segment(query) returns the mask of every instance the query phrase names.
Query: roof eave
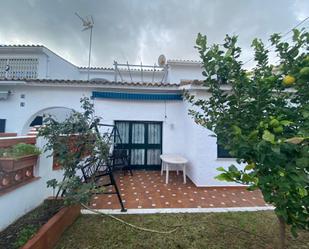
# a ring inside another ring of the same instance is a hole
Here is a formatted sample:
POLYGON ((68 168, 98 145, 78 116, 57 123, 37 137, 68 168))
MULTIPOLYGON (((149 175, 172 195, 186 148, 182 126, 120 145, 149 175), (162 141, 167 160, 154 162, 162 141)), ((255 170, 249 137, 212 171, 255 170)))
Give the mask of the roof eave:
POLYGON ((19 79, 14 80, 4 79, 0 81, 0 85, 12 86, 21 85, 29 86, 52 87, 61 87, 84 88, 89 88, 96 89, 100 88, 105 89, 137 89, 149 91, 179 91, 179 85, 175 84, 167 83, 168 84, 160 83, 143 83, 137 82, 133 83, 129 82, 114 82, 104 81, 100 82, 90 81, 65 80, 33 79, 34 80, 28 79, 19 79))

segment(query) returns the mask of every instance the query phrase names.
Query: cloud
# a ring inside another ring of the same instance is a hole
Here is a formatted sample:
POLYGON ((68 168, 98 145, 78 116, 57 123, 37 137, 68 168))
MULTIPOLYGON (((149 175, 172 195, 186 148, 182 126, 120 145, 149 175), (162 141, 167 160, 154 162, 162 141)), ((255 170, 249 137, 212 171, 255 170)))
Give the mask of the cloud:
MULTIPOLYGON (((230 1, 224 0, 194 0, 190 1, 182 0, 159 0, 155 1, 145 0, 107 0, 103 1, 95 0, 13 0, 2 2, 0 12, 0 43, 8 44, 12 43, 35 44, 42 44, 69 60, 77 65, 87 65, 88 56, 89 36, 88 31, 81 32, 81 22, 73 13, 77 12, 83 16, 92 14, 95 20, 95 26, 93 32, 93 47, 92 66, 111 66, 113 61, 137 63, 152 64, 156 62, 158 55, 165 54, 167 58, 190 59, 198 59, 197 53, 193 47, 197 33, 201 32, 207 35, 210 42, 222 42, 226 33, 239 35, 239 42, 244 52, 243 61, 253 56, 250 47, 251 42, 254 37, 261 37, 266 43, 269 35, 275 32, 285 32, 309 15, 309 5, 307 0, 292 1, 288 0, 259 1, 247 0, 230 1)), ((308 26, 308 22, 303 25, 308 26)))

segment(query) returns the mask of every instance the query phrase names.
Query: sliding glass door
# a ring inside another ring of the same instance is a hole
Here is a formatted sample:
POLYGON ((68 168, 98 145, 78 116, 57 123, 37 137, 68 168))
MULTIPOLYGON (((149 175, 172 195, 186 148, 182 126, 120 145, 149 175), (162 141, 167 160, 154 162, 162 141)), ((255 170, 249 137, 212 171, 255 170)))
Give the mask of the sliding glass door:
POLYGON ((133 168, 150 169, 159 169, 161 164, 160 157, 162 150, 162 122, 144 121, 116 121, 115 124, 119 132, 121 141, 116 138, 116 148, 127 149, 129 154, 130 163, 133 168))

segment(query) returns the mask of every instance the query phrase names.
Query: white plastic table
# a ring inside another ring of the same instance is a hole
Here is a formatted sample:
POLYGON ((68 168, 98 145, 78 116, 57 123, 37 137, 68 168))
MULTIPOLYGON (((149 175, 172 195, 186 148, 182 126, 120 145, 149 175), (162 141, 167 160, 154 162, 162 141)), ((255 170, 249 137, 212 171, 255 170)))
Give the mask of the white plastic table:
POLYGON ((163 175, 163 172, 165 169, 166 173, 166 184, 168 184, 169 175, 169 171, 170 167, 176 167, 177 173, 178 175, 178 167, 182 167, 181 168, 183 172, 183 178, 185 185, 186 183, 186 165, 188 162, 188 160, 180 155, 176 154, 162 154, 160 157, 161 161, 162 159, 161 175, 163 175))

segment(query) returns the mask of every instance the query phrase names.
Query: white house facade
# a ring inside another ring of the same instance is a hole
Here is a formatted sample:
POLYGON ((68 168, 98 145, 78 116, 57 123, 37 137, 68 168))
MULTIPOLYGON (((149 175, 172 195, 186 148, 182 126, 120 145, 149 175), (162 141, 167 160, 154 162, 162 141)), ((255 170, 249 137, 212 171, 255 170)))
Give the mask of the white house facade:
MULTIPOLYGON (((202 79, 201 63, 197 61, 175 60, 168 60, 164 66, 152 68, 151 66, 138 68, 127 67, 101 68, 85 68, 76 66, 70 63, 43 46, 0 46, 0 53, 0 99, 0 118, 2 122, 2 132, 16 132, 20 135, 26 135, 36 117, 40 117, 44 114, 51 114, 60 120, 65 118, 72 109, 80 110, 80 98, 84 96, 92 98, 95 107, 96 115, 102 117, 103 123, 112 124, 122 121, 124 126, 131 122, 135 123, 135 128, 142 127, 144 123, 151 122, 157 123, 161 128, 161 146, 152 158, 159 163, 158 155, 162 153, 176 153, 184 155, 189 161, 187 176, 198 186, 211 186, 226 185, 226 183, 213 179, 217 174, 216 167, 230 165, 234 160, 226 158, 220 158, 215 138, 210 136, 211 132, 197 125, 188 114, 189 104, 182 97, 183 87, 202 98, 207 98, 208 91, 194 82, 202 79)), ((148 164, 145 156, 138 161, 146 170, 148 164)), ((136 153, 145 154, 144 150, 136 153)), ((149 162, 152 166, 154 162, 149 162)))
MULTIPOLYGON (((201 65, 199 61, 173 60, 167 60, 165 64, 160 67, 153 66, 134 66, 114 63, 114 68, 91 68, 77 67, 43 46, 0 46, 0 132, 15 132, 21 136, 28 134, 32 126, 41 123, 43 114, 50 114, 61 121, 73 110, 80 111, 80 99, 84 96, 91 98, 94 104, 96 115, 102 117, 102 122, 106 124, 118 125, 122 138, 130 144, 130 161, 136 168, 145 169, 160 168, 160 153, 176 153, 188 158, 187 175, 196 186, 226 186, 232 184, 219 181, 214 178, 218 173, 216 168, 220 166, 226 167, 235 162, 233 158, 227 158, 218 151, 216 140, 212 135, 210 131, 196 124, 188 114, 189 104, 182 98, 183 88, 202 98, 210 97, 206 89, 196 82, 203 79, 201 65), (146 146, 134 147, 134 139, 139 141, 146 146), (149 146, 151 138, 155 142, 149 146)), ((23 191, 18 189, 16 193, 0 197, 0 212, 6 209, 18 201, 18 195, 27 196, 28 202, 20 210, 14 209, 8 214, 8 218, 0 224, 0 229, 7 225, 21 213, 34 207, 51 194, 51 190, 46 190, 46 181, 51 178, 61 178, 61 171, 53 171, 52 166, 52 160, 44 154, 39 159, 40 172, 34 172, 42 178, 34 183, 36 189, 41 189, 40 194, 34 194, 30 186, 25 187, 23 191)), ((44 142, 38 139, 39 146, 44 142)))

